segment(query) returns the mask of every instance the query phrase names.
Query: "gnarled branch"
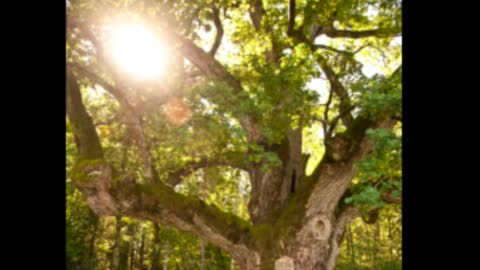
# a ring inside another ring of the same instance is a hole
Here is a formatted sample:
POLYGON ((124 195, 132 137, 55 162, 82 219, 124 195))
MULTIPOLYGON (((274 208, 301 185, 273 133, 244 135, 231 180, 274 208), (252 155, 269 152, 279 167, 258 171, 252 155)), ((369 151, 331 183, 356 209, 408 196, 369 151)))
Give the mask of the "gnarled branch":
POLYGON ((358 171, 354 164, 355 162, 362 159, 374 149, 372 144, 365 135, 365 131, 369 128, 373 128, 390 129, 396 122, 388 118, 375 122, 359 117, 352 124, 345 132, 343 137, 348 139, 342 147, 341 151, 345 151, 349 154, 340 162, 330 162, 326 157, 333 154, 327 152, 324 158, 316 168, 311 176, 314 183, 310 193, 311 194, 306 207, 308 216, 314 215, 321 212, 326 213, 332 213, 341 197, 347 189, 351 181, 358 171))
POLYGON ((319 55, 317 55, 318 62, 322 70, 325 74, 330 83, 331 89, 340 99, 340 113, 342 116, 342 120, 347 127, 349 125, 353 118, 349 111, 351 107, 351 103, 350 98, 347 91, 333 70, 327 63, 326 59, 319 55))
POLYGON ((240 258, 251 253, 251 247, 247 248, 249 242, 251 225, 247 222, 232 214, 224 212, 215 206, 208 205, 196 197, 186 196, 175 192, 173 188, 161 182, 154 184, 141 184, 130 178, 123 179, 109 164, 101 160, 83 160, 76 163, 72 175, 72 180, 78 189, 83 193, 90 208, 100 215, 121 215, 150 221, 174 227, 180 230, 194 234, 228 251, 235 257, 240 258))
MULTIPOLYGON (((327 63, 326 59, 322 56, 317 54, 316 56, 322 70, 325 74, 330 84, 332 90, 340 99, 340 113, 342 116, 342 121, 348 126, 353 118, 349 110, 351 108, 351 104, 350 98, 347 91, 333 70, 327 63)), ((323 47, 322 45, 316 45, 305 36, 302 31, 296 30, 291 31, 288 35, 293 38, 298 42, 302 42, 308 45, 313 52, 317 49, 323 47)))
POLYGON ((221 43, 224 32, 221 20, 220 19, 219 9, 216 6, 212 7, 213 16, 213 20, 216 28, 216 33, 215 40, 209 52, 209 54, 213 57, 216 53, 221 43))

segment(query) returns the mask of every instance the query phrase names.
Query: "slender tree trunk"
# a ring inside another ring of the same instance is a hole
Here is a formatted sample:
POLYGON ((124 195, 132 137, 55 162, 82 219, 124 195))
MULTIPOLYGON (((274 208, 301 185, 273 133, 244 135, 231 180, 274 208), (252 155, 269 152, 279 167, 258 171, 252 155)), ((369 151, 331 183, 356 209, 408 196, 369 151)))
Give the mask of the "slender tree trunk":
POLYGON ((122 223, 121 216, 116 216, 116 228, 115 237, 114 248, 112 253, 112 257, 111 270, 117 270, 119 269, 120 255, 120 249, 122 237, 121 234, 121 230, 123 225, 122 223))
POLYGON ((355 260, 355 256, 354 241, 353 232, 350 225, 347 228, 347 241, 349 248, 350 258, 350 262, 352 266, 356 264, 355 260))
POLYGON ((160 239, 160 235, 159 233, 160 229, 158 224, 156 223, 154 223, 154 232, 153 249, 151 261, 151 270, 160 270, 160 260, 161 254, 160 239))
POLYGON ((205 241, 202 239, 200 239, 200 270, 205 270, 205 241))
MULTIPOLYGON (((206 244, 204 239, 200 239, 200 270, 205 270, 205 246, 206 244)), ((206 195, 206 180, 203 174, 202 175, 202 180, 200 194, 202 200, 205 201, 206 195)))
POLYGON ((387 227, 388 231, 389 245, 389 253, 390 261, 392 262, 394 260, 393 247, 393 238, 391 224, 391 219, 390 215, 387 215, 387 227))
POLYGON ((128 270, 129 268, 129 255, 130 251, 128 243, 126 243, 124 242, 121 247, 120 250, 119 268, 117 269, 122 270, 128 270))
POLYGON ((168 264, 169 248, 169 244, 168 240, 165 242, 164 249, 163 266, 163 270, 168 270, 168 264))
POLYGON ((134 247, 133 249, 134 240, 133 235, 134 237, 134 232, 135 228, 133 223, 130 223, 127 228, 127 236, 128 234, 132 238, 131 242, 123 241, 121 246, 120 253, 120 258, 119 269, 122 270, 132 269, 132 262, 134 259, 134 247))
POLYGON ((96 260, 95 253, 95 244, 99 222, 98 218, 95 215, 94 227, 91 239, 90 238, 89 249, 88 270, 89 269, 93 270, 94 268, 95 270, 95 264, 96 260))
POLYGON ((129 270, 133 270, 134 269, 135 261, 135 249, 133 244, 133 240, 131 244, 130 242, 129 249, 129 257, 128 255, 129 261, 129 270))
POLYGON ((235 264, 234 265, 234 260, 235 259, 231 258, 230 263, 230 270, 234 270, 235 264))
POLYGON ((139 269, 142 270, 146 270, 146 268, 144 265, 144 252, 145 248, 146 234, 145 229, 142 228, 141 245, 140 244, 139 258, 139 262, 138 260, 139 265, 139 269))
POLYGON ((378 219, 376 223, 375 222, 375 227, 373 231, 373 240, 372 257, 373 259, 372 266, 374 270, 377 269, 377 263, 378 263, 377 259, 378 247, 379 235, 380 229, 378 219))
POLYGON ((132 238, 130 243, 129 246, 129 256, 130 260, 129 267, 130 270, 133 270, 135 265, 135 253, 136 255, 135 248, 135 228, 136 228, 135 224, 131 223, 129 229, 129 234, 132 238))

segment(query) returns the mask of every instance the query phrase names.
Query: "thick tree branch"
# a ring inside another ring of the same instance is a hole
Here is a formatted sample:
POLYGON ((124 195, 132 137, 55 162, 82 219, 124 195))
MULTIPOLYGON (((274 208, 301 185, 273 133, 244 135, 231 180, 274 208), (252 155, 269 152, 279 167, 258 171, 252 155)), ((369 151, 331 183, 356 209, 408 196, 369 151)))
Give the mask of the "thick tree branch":
POLYGON ((330 105, 333 97, 333 92, 335 92, 331 89, 330 89, 328 98, 325 106, 324 117, 322 123, 324 131, 324 138, 325 140, 329 140, 331 134, 328 127, 329 122, 329 118, 328 114, 330 109, 330 105))
POLYGON ((324 158, 316 168, 311 176, 314 187, 311 187, 310 198, 307 204, 307 216, 322 212, 331 214, 336 207, 340 198, 345 192, 354 176, 356 175, 357 169, 354 165, 355 162, 362 159, 373 150, 373 146, 365 135, 365 131, 369 128, 390 129, 395 124, 394 120, 388 118, 375 122, 358 117, 340 137, 342 142, 341 147, 338 151, 343 155, 341 161, 337 162, 327 159, 334 153, 327 153, 338 149, 332 148, 328 148, 324 158))
POLYGON ((68 63, 67 66, 74 69, 86 77, 102 86, 106 90, 113 95, 120 104, 122 109, 124 110, 124 120, 129 128, 129 131, 132 133, 139 148, 144 166, 146 178, 150 181, 154 181, 154 177, 156 173, 153 168, 152 158, 149 150, 150 148, 141 126, 140 119, 135 110, 130 104, 125 96, 123 91, 112 85, 95 73, 90 71, 78 64, 68 63))
POLYGON ((319 55, 317 55, 318 62, 322 70, 325 74, 330 83, 331 88, 340 99, 340 114, 343 115, 341 119, 347 127, 352 120, 352 116, 349 111, 351 107, 351 103, 350 98, 347 91, 331 67, 327 63, 326 59, 319 55))
POLYGON ((249 14, 255 29, 258 31, 260 31, 261 27, 261 22, 264 12, 262 1, 263 0, 251 0, 251 6, 249 12, 249 14))
POLYGON ((308 39, 300 29, 302 28, 298 29, 293 29, 289 32, 287 34, 288 36, 293 38, 299 42, 302 42, 310 46, 313 52, 314 50, 312 41, 308 39))
POLYGON ((160 182, 156 184, 139 184, 134 179, 126 178, 122 179, 109 164, 101 160, 83 160, 75 165, 72 174, 72 180, 80 191, 85 195, 88 204, 98 215, 119 215, 148 220, 194 234, 228 251, 236 258, 241 258, 247 256, 254 256, 249 243, 251 225, 247 222, 232 214, 224 212, 214 206, 208 205, 196 197, 186 196, 175 192, 172 187, 160 182))
POLYGON ((123 92, 119 89, 100 76, 96 73, 91 71, 87 68, 79 64, 75 63, 67 63, 67 67, 72 69, 76 71, 91 81, 100 85, 115 98, 124 109, 130 113, 134 113, 134 108, 131 106, 123 92))
POLYGON ((331 135, 333 132, 335 128, 338 123, 339 120, 346 116, 346 114, 350 114, 350 113, 355 107, 356 106, 351 106, 351 107, 347 109, 342 113, 338 114, 329 124, 328 134, 331 135))
POLYGON ((216 53, 221 43, 224 32, 221 20, 220 19, 219 9, 216 7, 212 7, 213 16, 213 20, 216 28, 216 33, 215 40, 209 52, 209 54, 213 57, 216 53))
POLYGON ((67 84, 66 89, 67 95, 67 115, 69 120, 72 125, 74 133, 76 145, 79 152, 79 157, 82 158, 98 159, 103 157, 103 151, 91 117, 87 112, 82 102, 80 90, 75 77, 71 70, 67 70, 67 84))
POLYGON ((289 36, 294 33, 295 22, 296 10, 296 1, 294 0, 289 0, 289 19, 287 33, 289 36))
POLYGON ((243 90, 240 81, 238 80, 231 74, 216 60, 210 54, 205 52, 191 41, 186 39, 181 39, 182 45, 180 48, 181 53, 191 62, 207 75, 211 76, 220 81, 224 82, 228 85, 237 93, 243 90))
MULTIPOLYGON (((225 83, 231 87, 233 91, 233 94, 238 94, 243 91, 244 91, 240 82, 231 74, 217 60, 197 46, 190 40, 182 39, 182 45, 180 50, 184 56, 205 74, 225 83)), ((261 135, 257 126, 256 116, 245 114, 237 116, 241 125, 247 132, 251 141, 257 141, 261 139, 261 135)), ((253 101, 247 97, 243 97, 247 103, 253 104, 253 101)), ((231 107, 238 105, 231 102, 231 107)), ((225 101, 230 102, 227 98, 225 101)))
MULTIPOLYGON (((327 64, 327 60, 322 56, 317 54, 316 57, 319 64, 322 70, 326 76, 329 81, 331 88, 340 99, 340 113, 342 116, 342 120, 347 127, 353 118, 348 109, 351 108, 351 104, 350 98, 347 91, 331 67, 327 64)), ((289 32, 289 36, 293 38, 298 42, 302 42, 308 45, 313 52, 317 49, 323 47, 320 45, 316 45, 311 41, 300 31, 297 30, 290 33, 289 32)))

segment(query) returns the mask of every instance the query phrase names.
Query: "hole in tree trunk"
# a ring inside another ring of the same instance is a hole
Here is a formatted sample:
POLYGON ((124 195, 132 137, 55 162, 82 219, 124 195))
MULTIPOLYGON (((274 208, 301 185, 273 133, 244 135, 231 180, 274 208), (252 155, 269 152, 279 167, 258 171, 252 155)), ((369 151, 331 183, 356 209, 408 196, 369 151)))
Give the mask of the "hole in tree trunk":
POLYGON ((294 169, 292 173, 291 184, 291 193, 294 193, 296 188, 296 172, 294 169))
POLYGON ((321 231, 323 231, 325 226, 324 222, 322 220, 319 220, 318 224, 317 222, 317 228, 321 231))

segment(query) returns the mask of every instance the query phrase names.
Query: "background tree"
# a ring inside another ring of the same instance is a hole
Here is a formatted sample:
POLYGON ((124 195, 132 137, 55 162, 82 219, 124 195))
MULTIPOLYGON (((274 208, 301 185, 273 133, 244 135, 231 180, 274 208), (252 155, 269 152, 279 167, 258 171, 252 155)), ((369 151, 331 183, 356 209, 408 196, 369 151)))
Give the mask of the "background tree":
MULTIPOLYGON (((76 187, 73 191, 82 195, 95 216, 116 216, 128 218, 121 231, 119 267, 141 268, 148 263, 145 244, 152 236, 152 226, 137 220, 149 221, 195 235, 230 254, 241 269, 335 269, 347 225, 359 215, 365 223, 376 224, 381 211, 389 204, 401 204, 401 47, 396 41, 401 34, 401 3, 396 1, 104 1, 67 1, 67 135, 71 139, 66 151, 70 156, 67 181, 76 187), (163 74, 148 78, 138 73, 143 67, 119 66, 114 49, 123 42, 110 42, 119 24, 139 24, 163 38, 166 65, 163 74), (199 199, 200 181, 207 181, 206 195, 199 199), (374 75, 365 67, 379 64, 384 66, 374 75), (313 87, 312 82, 324 82, 313 87), (149 237, 139 227, 149 231, 149 237)), ((94 250, 98 227, 93 226, 89 246, 80 240, 72 250, 94 250)), ((383 228, 378 222, 372 238, 378 240, 368 248, 378 253, 383 228)), ((188 258, 173 260, 168 256, 167 266, 188 269, 188 258)), ((171 254, 179 238, 163 240, 171 254)), ((98 223, 92 221, 83 226, 89 228, 98 223)), ((355 243, 355 233, 351 233, 351 244, 355 243)), ((373 267, 379 260, 372 258, 373 267)), ((72 260, 82 255, 71 255, 72 260)))

